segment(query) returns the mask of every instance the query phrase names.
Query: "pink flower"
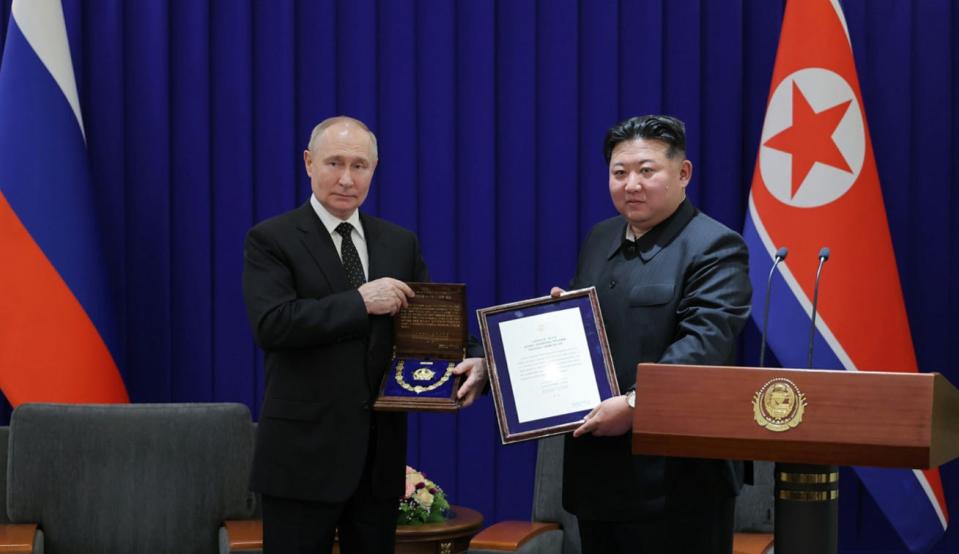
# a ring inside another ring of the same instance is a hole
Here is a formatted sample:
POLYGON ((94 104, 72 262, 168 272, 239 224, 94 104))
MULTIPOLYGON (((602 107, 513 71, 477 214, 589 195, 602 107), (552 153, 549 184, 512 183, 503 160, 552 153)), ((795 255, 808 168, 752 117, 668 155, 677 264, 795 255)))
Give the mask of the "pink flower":
POLYGON ((407 466, 404 498, 410 498, 418 486, 418 484, 423 482, 424 478, 421 473, 407 466))

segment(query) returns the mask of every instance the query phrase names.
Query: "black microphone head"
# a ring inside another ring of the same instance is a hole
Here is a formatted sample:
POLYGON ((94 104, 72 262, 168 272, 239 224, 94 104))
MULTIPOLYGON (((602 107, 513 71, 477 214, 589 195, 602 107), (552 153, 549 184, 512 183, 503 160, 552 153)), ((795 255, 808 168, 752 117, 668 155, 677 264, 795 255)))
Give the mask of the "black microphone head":
POLYGON ((789 250, 787 247, 780 247, 777 251, 775 255, 775 257, 779 259, 780 261, 784 261, 786 258, 788 254, 789 250))
POLYGON ((823 260, 828 260, 830 256, 830 249, 827 247, 822 247, 819 253, 819 258, 823 260))

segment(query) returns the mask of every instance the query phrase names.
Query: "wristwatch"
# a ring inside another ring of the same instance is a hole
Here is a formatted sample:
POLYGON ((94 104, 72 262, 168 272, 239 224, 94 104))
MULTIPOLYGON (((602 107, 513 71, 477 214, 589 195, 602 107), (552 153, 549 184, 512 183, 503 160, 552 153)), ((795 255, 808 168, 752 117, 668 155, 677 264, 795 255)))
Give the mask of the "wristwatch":
POLYGON ((635 390, 629 390, 625 396, 627 405, 631 408, 635 408, 635 397, 636 393, 635 390))

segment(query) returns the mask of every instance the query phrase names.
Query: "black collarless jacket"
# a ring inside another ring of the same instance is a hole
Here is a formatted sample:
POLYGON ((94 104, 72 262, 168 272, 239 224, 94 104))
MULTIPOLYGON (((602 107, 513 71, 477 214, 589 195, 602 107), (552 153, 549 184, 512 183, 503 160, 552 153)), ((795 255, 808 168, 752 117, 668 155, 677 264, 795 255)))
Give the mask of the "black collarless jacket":
MULTIPOLYGON (((392 355, 392 317, 368 315, 359 291, 351 287, 332 240, 308 201, 302 207, 262 222, 249 231, 244 248, 243 294, 254 338, 265 353, 265 395, 258 427, 251 481, 252 490, 274 496, 324 502, 342 502, 353 494, 369 454, 374 493, 384 497, 400 497, 405 489, 406 414, 371 411, 371 406, 392 355)), ((428 281, 428 273, 414 233, 381 219, 360 214, 369 253, 369 280, 390 276, 405 282, 428 281)))
MULTIPOLYGON (((736 341, 750 313, 751 289, 748 273, 748 251, 741 236, 700 212, 686 199, 674 214, 631 244, 625 241, 626 221, 618 216, 599 223, 591 231, 582 248, 572 288, 596 286, 620 389, 625 391, 635 386, 636 366, 641 362, 724 365, 734 363, 736 341)), ((685 511, 698 504, 706 505, 709 498, 735 496, 742 484, 742 463, 736 462, 631 455, 630 433, 617 437, 566 438, 564 473, 564 507, 584 519, 619 520, 659 516, 672 510, 685 511)))

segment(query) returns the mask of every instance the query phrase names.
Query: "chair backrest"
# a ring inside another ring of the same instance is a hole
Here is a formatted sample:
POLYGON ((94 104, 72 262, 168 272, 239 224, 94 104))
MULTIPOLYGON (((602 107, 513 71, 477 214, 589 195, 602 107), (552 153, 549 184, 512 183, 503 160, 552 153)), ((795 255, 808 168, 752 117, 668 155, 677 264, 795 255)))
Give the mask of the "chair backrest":
POLYGON ((580 540, 577 521, 576 517, 564 510, 562 504, 562 486, 564 446, 565 435, 559 435, 539 440, 535 473, 534 495, 533 502, 533 521, 558 522, 564 530, 563 543, 563 554, 579 554, 581 550, 580 540))
POLYGON ((152 552, 217 553, 218 528, 224 519, 248 517, 253 508, 248 482, 253 440, 248 409, 241 404, 165 404, 93 405, 25 404, 16 409, 11 418, 7 476, 7 506, 12 522, 36 522, 44 532, 46 554, 99 554, 152 552))
POLYGON ((749 532, 772 533, 774 529, 774 492, 773 469, 775 465, 771 462, 757 461, 753 463, 754 479, 754 486, 744 486, 736 502, 735 527, 736 532, 749 532))
POLYGON ((6 497, 7 483, 6 485, 7 454, 8 450, 9 430, 9 426, 0 426, 0 524, 10 522, 7 514, 6 497))

